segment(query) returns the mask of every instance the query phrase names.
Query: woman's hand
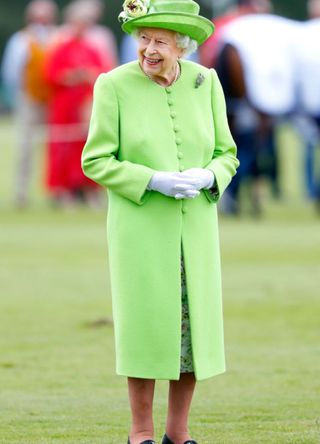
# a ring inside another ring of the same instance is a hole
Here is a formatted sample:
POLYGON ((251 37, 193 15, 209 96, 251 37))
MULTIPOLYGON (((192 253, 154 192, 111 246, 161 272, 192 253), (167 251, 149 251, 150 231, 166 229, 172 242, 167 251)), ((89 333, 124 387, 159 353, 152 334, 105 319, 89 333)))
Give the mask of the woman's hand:
POLYGON ((193 168, 189 169, 184 171, 185 172, 180 173, 183 179, 188 180, 193 180, 195 185, 195 188, 198 190, 205 189, 209 189, 213 187, 215 181, 215 177, 212 171, 208 169, 202 168, 193 168))
POLYGON ((156 172, 152 177, 148 185, 149 190, 157 191, 167 196, 174 197, 177 199, 190 199, 194 198, 199 195, 198 180, 190 176, 185 176, 184 173, 174 172, 156 172))

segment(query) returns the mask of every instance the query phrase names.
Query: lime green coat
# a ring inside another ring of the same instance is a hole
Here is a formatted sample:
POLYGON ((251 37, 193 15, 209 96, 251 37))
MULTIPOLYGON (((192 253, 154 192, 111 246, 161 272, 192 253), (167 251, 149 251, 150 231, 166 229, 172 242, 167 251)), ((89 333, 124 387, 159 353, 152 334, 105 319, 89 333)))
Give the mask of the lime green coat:
POLYGON ((107 228, 117 363, 117 373, 126 376, 156 379, 179 379, 181 328, 181 291, 180 260, 182 247, 185 261, 195 375, 199 381, 225 371, 221 290, 221 279, 217 211, 216 204, 235 173, 237 165, 236 148, 227 124, 223 92, 215 72, 188 61, 182 61, 180 79, 169 88, 163 88, 144 75, 136 61, 99 76, 95 86, 93 109, 88 138, 83 153, 82 162, 84 174, 108 189, 109 201, 107 228), (218 191, 215 195, 203 190, 194 200, 178 200, 147 189, 148 182, 155 171, 182 171, 192 167, 206 167, 214 172, 218 191), (203 73, 204 81, 196 88, 196 83, 199 73, 203 73))

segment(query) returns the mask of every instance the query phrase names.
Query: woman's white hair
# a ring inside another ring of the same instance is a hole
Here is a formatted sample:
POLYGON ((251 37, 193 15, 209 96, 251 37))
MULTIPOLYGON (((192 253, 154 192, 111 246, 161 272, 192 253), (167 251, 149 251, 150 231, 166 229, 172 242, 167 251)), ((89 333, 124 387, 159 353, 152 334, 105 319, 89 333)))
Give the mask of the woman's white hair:
MULTIPOLYGON (((189 55, 197 51, 198 47, 198 43, 190 37, 184 34, 183 34, 176 32, 175 35, 177 46, 177 47, 183 49, 185 52, 184 56, 185 55, 189 55)), ((132 37, 138 38, 140 33, 143 29, 144 28, 137 28, 137 29, 133 31, 132 35, 134 36, 132 37)))
POLYGON ((197 50, 198 46, 197 42, 187 35, 182 34, 177 32, 176 34, 176 38, 177 46, 180 48, 185 50, 185 55, 189 55, 193 53, 197 50))

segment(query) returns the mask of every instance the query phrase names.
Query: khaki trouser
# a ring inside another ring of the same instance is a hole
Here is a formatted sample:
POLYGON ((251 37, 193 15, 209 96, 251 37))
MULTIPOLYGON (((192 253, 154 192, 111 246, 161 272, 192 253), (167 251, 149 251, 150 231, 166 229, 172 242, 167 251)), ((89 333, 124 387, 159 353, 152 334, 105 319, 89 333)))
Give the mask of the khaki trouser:
POLYGON ((17 205, 24 205, 27 203, 32 173, 32 169, 34 161, 35 147, 42 143, 43 145, 45 136, 44 132, 46 119, 46 106, 30 100, 24 93, 21 93, 18 99, 16 112, 17 126, 17 141, 16 162, 15 185, 15 197, 17 205))

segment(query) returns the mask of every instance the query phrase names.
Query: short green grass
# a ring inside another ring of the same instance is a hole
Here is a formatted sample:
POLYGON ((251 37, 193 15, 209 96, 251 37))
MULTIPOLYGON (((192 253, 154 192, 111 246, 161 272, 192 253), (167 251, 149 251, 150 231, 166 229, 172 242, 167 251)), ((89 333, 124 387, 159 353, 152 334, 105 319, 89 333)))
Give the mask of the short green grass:
MULTIPOLYGON (((125 443, 129 424, 129 416, 125 378, 114 375, 114 352, 105 232, 105 212, 79 208, 69 212, 52 210, 46 203, 39 184, 41 175, 39 168, 33 188, 34 203, 30 209, 18 212, 11 205, 12 155, 10 137, 12 130, 8 122, 3 122, 0 127, 9 145, 0 152, 2 200, 0 204, 0 293, 0 444, 98 444, 125 443)), ((216 378, 199 383, 194 400, 190 424, 193 436, 201 444, 320 444, 320 299, 319 294, 320 228, 311 206, 292 194, 288 202, 267 204, 265 217, 257 221, 244 217, 236 219, 220 218, 222 250, 226 347, 228 372, 216 378)), ((161 381, 157 387, 155 406, 156 437, 159 442, 164 429, 167 382, 161 381)), ((41 167, 41 155, 37 161, 41 167)))

